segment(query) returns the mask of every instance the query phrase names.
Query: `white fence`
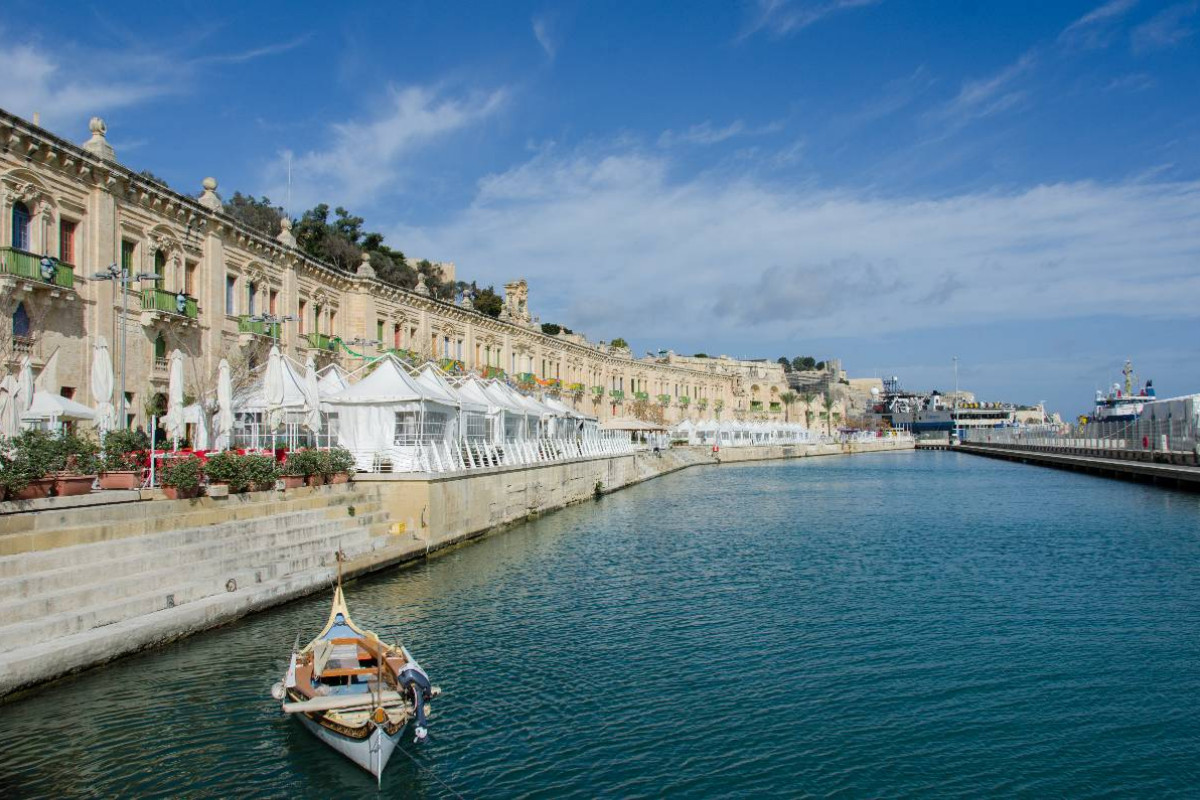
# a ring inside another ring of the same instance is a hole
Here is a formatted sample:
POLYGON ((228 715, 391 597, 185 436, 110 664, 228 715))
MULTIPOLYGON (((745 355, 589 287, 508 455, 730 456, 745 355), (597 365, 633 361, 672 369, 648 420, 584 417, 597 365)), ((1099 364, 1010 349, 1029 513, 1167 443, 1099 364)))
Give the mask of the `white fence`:
POLYGON ((600 457, 632 454, 636 449, 627 432, 599 432, 595 437, 568 439, 542 438, 534 440, 513 439, 498 443, 466 439, 398 445, 381 452, 354 452, 357 470, 361 472, 419 473, 441 473, 467 471, 502 466, 519 466, 550 463, 579 458, 600 457))
POLYGON ((964 443, 991 444, 1034 449, 1092 452, 1098 455, 1110 454, 1114 457, 1128 456, 1134 453, 1171 453, 1200 454, 1200 437, 1193 421, 1183 418, 1152 420, 1141 419, 1128 422, 1110 422, 1090 423, 1078 426, 1031 426, 1023 428, 973 430, 963 431, 964 443))

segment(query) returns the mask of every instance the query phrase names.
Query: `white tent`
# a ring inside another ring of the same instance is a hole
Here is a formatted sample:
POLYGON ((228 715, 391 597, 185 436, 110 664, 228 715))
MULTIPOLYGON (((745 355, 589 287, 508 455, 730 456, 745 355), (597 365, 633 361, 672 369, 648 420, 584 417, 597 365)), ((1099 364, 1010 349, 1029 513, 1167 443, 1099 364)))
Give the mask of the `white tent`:
POLYGON ((23 422, 46 422, 52 425, 61 421, 91 421, 95 419, 96 415, 94 410, 73 400, 43 390, 36 390, 33 394, 33 401, 30 407, 19 416, 23 422))
POLYGON ((504 409, 499 403, 487 390, 487 384, 481 379, 475 376, 468 376, 458 380, 454 386, 464 410, 464 422, 462 429, 464 438, 499 443, 503 438, 503 417, 504 409), (478 417, 479 413, 483 415, 482 422, 478 417))
POLYGON ((337 411, 339 418, 338 442, 354 453, 360 464, 367 465, 377 457, 387 458, 397 470, 419 469, 419 445, 451 441, 456 437, 455 424, 458 408, 413 379, 396 358, 390 354, 374 362, 373 370, 356 383, 324 400, 326 405, 337 411))
POLYGON ((530 410, 526 404, 522 402, 521 395, 506 384, 494 379, 484 385, 487 396, 502 410, 503 440, 522 440, 536 438, 537 432, 538 414, 530 410))
POLYGON ((460 386, 456 386, 450 381, 445 373, 432 363, 427 363, 415 371, 414 377, 420 384, 433 392, 445 402, 453 402, 459 407, 459 415, 457 426, 457 435, 462 438, 474 441, 492 441, 496 427, 494 410, 488 399, 473 381, 463 381, 472 388, 464 391, 460 386))
POLYGON ((318 387, 320 398, 336 394, 349 386, 351 382, 348 374, 343 368, 336 364, 331 364, 317 372, 318 378, 318 387))

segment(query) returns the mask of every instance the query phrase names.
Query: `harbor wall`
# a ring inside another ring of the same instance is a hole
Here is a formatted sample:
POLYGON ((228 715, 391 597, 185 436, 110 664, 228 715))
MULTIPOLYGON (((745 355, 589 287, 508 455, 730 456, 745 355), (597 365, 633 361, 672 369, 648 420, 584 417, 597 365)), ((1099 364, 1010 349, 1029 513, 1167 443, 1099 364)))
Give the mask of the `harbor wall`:
POLYGON ((699 447, 438 476, 366 475, 347 485, 171 502, 132 493, 101 503, 102 495, 64 505, 0 510, 0 584, 0 699, 30 687, 328 588, 336 572, 335 551, 345 551, 349 577, 424 557, 561 507, 668 473, 699 465, 910 449, 913 443, 882 440, 841 445, 744 447, 713 452, 699 447))

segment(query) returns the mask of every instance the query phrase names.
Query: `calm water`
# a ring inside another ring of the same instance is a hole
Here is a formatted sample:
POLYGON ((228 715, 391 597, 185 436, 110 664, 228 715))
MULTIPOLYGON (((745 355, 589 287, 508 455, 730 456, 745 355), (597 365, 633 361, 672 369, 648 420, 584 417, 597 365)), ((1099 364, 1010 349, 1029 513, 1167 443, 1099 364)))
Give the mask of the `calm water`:
MULTIPOLYGON (((1044 469, 948 453, 920 453, 693 469, 572 508, 422 565, 354 582, 346 591, 354 617, 385 635, 400 634, 446 692, 436 705, 430 743, 411 750, 423 769, 398 752, 384 777, 384 796, 451 796, 429 773, 468 797, 799 796, 1196 796, 1200 788, 1200 497, 1044 469)), ((299 629, 309 638, 323 622, 329 599, 324 594, 108 667, 0 709, 0 796, 375 796, 373 781, 280 714, 268 695, 299 629)))

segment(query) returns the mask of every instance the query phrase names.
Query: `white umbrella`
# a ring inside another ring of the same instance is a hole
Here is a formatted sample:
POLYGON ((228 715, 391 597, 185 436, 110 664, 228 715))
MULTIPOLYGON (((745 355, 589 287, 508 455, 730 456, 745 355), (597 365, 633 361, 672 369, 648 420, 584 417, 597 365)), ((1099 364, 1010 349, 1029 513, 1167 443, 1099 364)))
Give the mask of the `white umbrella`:
POLYGON ((35 387, 31 361, 28 355, 22 357, 18 381, 17 394, 17 414, 22 414, 28 411, 32 406, 35 387))
POLYGON ((113 427, 116 416, 112 401, 114 379, 112 362, 106 339, 100 335, 94 346, 91 380, 92 393, 96 406, 96 424, 101 431, 108 431, 113 427))
POLYGON ((217 392, 216 446, 220 449, 227 449, 230 444, 234 420, 232 406, 232 388, 231 369, 227 360, 222 358, 219 363, 219 368, 217 392))
POLYGON ((17 407, 17 380, 7 374, 0 382, 0 436, 11 437, 19 434, 19 421, 17 407))
POLYGON ((184 376, 183 354, 178 348, 172 351, 169 361, 167 411, 164 420, 164 429, 167 436, 173 440, 177 440, 185 434, 183 386, 184 376))
POLYGON ((285 395, 283 359, 278 347, 274 344, 270 351, 264 378, 263 393, 267 408, 266 422, 268 430, 275 431, 282 423, 284 414, 282 406, 285 395))
POLYGON ((306 409, 305 426, 314 434, 320 434, 321 426, 319 381, 314 357, 310 354, 306 360, 304 382, 302 387, 305 398, 306 409))

